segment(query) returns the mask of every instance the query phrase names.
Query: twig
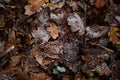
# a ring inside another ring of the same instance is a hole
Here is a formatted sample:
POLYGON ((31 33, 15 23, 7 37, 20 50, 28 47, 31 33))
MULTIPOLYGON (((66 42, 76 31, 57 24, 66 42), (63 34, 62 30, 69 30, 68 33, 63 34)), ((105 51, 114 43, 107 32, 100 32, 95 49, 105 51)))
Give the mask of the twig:
POLYGON ((100 47, 106 50, 106 51, 113 52, 114 52, 114 51, 101 45, 100 44, 93 42, 95 43, 90 43, 93 45, 99 46, 100 47))

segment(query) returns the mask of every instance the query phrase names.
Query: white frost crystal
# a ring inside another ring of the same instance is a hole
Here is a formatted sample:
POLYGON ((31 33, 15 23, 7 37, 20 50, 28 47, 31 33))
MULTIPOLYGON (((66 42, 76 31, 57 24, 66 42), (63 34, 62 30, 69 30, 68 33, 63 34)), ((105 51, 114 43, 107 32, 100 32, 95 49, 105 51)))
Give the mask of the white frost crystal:
POLYGON ((71 27, 71 31, 74 32, 79 31, 79 34, 82 35, 85 33, 84 23, 83 22, 79 15, 76 13, 72 13, 74 14, 70 14, 70 17, 69 15, 67 19, 68 25, 72 26, 71 27))

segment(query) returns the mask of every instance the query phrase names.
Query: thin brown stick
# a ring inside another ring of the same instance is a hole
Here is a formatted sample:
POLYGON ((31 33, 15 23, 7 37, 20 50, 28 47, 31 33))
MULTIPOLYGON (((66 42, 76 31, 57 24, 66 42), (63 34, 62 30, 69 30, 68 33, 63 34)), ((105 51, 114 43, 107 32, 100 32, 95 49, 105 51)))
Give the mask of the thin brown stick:
POLYGON ((112 52, 113 54, 114 51, 101 45, 95 42, 90 44, 98 46, 106 50, 107 51, 112 52))

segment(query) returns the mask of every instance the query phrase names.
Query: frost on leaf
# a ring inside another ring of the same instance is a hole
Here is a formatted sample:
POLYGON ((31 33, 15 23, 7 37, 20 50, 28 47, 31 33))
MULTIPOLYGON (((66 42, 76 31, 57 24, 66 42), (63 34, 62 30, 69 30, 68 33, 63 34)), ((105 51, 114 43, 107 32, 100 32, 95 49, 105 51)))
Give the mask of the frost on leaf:
POLYGON ((68 25, 72 26, 71 27, 71 31, 74 32, 79 31, 79 34, 82 35, 85 33, 84 23, 83 22, 79 15, 76 13, 72 13, 74 14, 70 14, 70 17, 69 15, 67 19, 68 25))
POLYGON ((34 30, 32 33, 32 36, 37 40, 39 40, 48 41, 50 37, 47 31, 43 28, 38 28, 38 30, 34 30))
POLYGON ((25 6, 25 14, 27 15, 31 15, 36 12, 39 12, 40 11, 40 7, 44 6, 47 1, 48 3, 48 0, 28 0, 28 5, 25 6))
POLYGON ((120 39, 118 38, 120 35, 117 31, 118 31, 120 30, 116 27, 112 26, 109 31, 108 34, 109 38, 109 42, 110 41, 114 44, 120 44, 120 39))
POLYGON ((90 38, 97 38, 101 37, 101 36, 106 34, 108 32, 108 28, 105 26, 99 26, 95 25, 97 26, 93 25, 95 26, 87 26, 86 29, 86 36, 88 36, 90 38))
POLYGON ((58 28, 55 23, 51 23, 49 29, 48 27, 48 31, 49 31, 52 38, 55 39, 59 36, 59 33, 58 28))

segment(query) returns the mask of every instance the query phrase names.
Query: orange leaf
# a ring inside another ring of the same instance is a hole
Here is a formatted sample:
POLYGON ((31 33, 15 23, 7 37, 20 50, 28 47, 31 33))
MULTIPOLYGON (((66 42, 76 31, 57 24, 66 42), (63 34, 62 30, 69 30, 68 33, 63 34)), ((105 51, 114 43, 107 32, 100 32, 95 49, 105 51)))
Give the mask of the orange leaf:
POLYGON ((49 31, 52 38, 55 39, 59 36, 59 33, 58 28, 55 23, 51 23, 49 29, 48 27, 48 31, 49 31))
POLYGON ((117 31, 118 31, 120 30, 116 27, 112 26, 110 29, 109 33, 108 31, 109 41, 110 41, 114 44, 120 44, 120 39, 118 38, 120 35, 117 31))
POLYGON ((104 6, 106 2, 105 0, 98 0, 95 2, 95 6, 98 8, 100 8, 104 6))
POLYGON ((48 3, 48 0, 28 0, 28 5, 25 6, 25 13, 26 15, 30 15, 36 12, 39 12, 40 11, 40 7, 44 6, 47 1, 48 3))

